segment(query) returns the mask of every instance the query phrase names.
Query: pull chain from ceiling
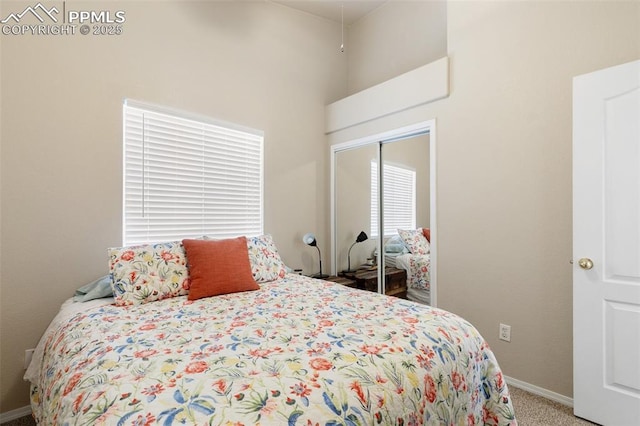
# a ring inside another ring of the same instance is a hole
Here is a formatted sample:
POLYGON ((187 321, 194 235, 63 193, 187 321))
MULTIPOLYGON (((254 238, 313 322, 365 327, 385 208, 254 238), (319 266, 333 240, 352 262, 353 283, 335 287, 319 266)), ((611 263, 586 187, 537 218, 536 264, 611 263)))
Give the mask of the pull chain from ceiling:
POLYGON ((341 7, 341 25, 342 37, 340 49, 341 52, 344 52, 344 4, 342 4, 341 7))

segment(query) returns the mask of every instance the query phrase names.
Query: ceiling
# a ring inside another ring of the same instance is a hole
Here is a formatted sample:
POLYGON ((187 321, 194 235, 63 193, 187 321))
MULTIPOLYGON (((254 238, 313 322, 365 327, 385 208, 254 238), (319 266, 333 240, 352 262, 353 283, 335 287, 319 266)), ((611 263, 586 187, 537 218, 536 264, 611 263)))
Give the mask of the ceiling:
POLYGON ((344 24, 349 25, 358 20, 370 12, 384 4, 387 0, 344 0, 340 1, 332 0, 273 0, 274 3, 278 3, 298 10, 331 20, 339 23, 342 22, 342 6, 344 6, 344 24))

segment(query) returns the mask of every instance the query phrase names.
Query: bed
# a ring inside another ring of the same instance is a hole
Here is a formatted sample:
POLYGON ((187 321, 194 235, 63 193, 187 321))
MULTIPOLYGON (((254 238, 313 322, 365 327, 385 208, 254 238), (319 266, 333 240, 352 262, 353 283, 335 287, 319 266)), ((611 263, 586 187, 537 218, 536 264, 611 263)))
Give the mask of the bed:
POLYGON ((98 425, 103 424, 207 424, 251 425, 256 424, 333 425, 414 424, 517 425, 506 382, 491 350, 475 328, 464 319, 443 310, 318 279, 279 272, 274 280, 256 280, 259 288, 194 299, 185 294, 133 304, 109 297, 82 302, 66 301, 38 344, 25 378, 32 382, 32 409, 38 424, 98 425))
POLYGON ((405 270, 407 275, 407 299, 429 305, 431 304, 430 289, 431 289, 430 280, 431 259, 430 254, 430 232, 429 228, 418 228, 414 230, 405 230, 399 229, 397 235, 389 239, 385 244, 385 265, 405 270))
POLYGON ((408 253, 396 257, 394 263, 396 268, 403 269, 407 272, 407 299, 427 305, 431 305, 430 288, 430 254, 420 255, 408 253))

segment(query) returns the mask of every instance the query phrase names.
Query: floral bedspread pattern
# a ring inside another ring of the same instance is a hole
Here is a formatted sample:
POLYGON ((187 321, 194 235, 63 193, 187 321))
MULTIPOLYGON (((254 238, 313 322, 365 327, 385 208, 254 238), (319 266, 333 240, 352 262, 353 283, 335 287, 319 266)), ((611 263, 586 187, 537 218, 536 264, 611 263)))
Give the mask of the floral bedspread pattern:
POLYGON ((121 305, 130 305, 148 303, 163 299, 187 294, 190 286, 186 255, 182 242, 178 241, 161 243, 113 248, 108 249, 110 273, 112 277, 112 288, 116 304, 121 305))
POLYGON ((32 389, 32 407, 39 425, 148 425, 153 424, 228 425, 280 424, 299 425, 408 425, 431 424, 464 425, 516 425, 509 392, 493 353, 474 327, 456 315, 424 305, 296 275, 287 275, 284 279, 262 284, 259 291, 232 294, 188 302, 184 296, 133 306, 102 306, 78 313, 62 327, 43 336, 46 346, 40 376, 32 389))
POLYGON ((408 254, 408 261, 409 268, 408 275, 408 286, 414 288, 424 290, 430 290, 430 255, 416 255, 408 254))

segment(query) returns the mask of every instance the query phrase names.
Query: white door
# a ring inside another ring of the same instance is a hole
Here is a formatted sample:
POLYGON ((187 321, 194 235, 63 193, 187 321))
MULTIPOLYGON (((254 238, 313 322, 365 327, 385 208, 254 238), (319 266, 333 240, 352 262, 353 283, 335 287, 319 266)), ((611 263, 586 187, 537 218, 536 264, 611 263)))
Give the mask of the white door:
POLYGON ((574 414, 603 425, 640 426, 640 60, 573 78, 573 234, 574 414))

